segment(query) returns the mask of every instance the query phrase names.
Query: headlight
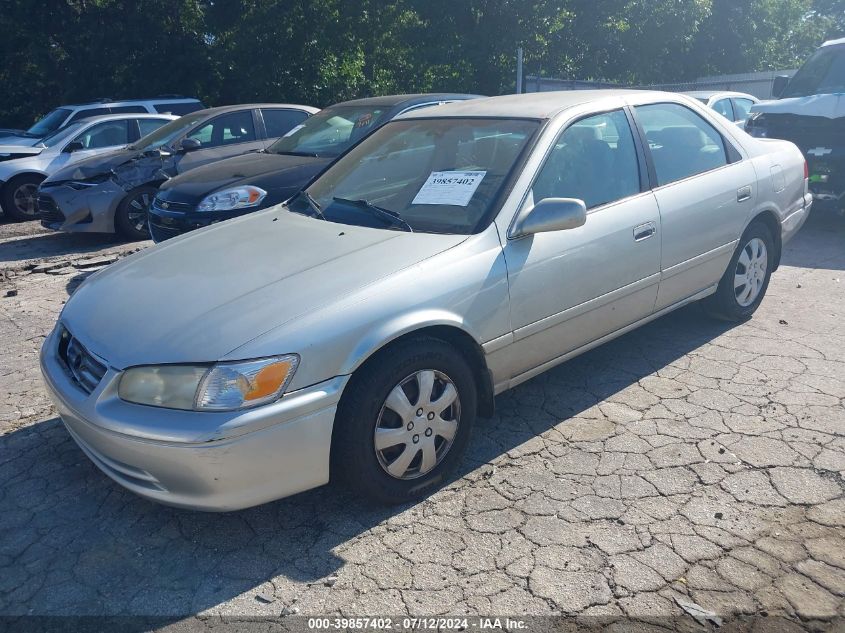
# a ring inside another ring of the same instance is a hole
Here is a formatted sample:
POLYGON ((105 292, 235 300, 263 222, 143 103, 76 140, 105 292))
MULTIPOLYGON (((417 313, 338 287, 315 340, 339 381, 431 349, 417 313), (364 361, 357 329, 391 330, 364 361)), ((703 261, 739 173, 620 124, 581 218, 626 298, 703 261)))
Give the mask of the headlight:
POLYGON ((81 190, 99 185, 109 180, 111 173, 101 174, 84 179, 69 181, 65 185, 75 190, 81 190))
POLYGON ((118 394, 121 399, 138 404, 176 409, 206 411, 227 411, 258 406, 276 400, 283 394, 299 363, 299 357, 294 354, 255 360, 220 363, 212 365, 173 365, 133 367, 124 372, 119 383, 118 394))
POLYGON ((249 185, 222 190, 212 194, 204 198, 197 207, 197 211, 204 212, 232 210, 257 206, 263 201, 267 194, 267 192, 257 187, 249 185))

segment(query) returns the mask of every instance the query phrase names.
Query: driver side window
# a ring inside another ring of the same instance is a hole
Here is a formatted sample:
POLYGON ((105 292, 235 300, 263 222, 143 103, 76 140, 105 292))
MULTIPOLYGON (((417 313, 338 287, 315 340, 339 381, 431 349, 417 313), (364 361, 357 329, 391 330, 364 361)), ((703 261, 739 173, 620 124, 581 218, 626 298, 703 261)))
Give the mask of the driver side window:
POLYGON ((535 181, 532 190, 534 204, 545 198, 573 198, 583 200, 589 209, 640 193, 640 173, 633 136, 627 117, 621 109, 579 120, 566 129, 559 137, 535 181))

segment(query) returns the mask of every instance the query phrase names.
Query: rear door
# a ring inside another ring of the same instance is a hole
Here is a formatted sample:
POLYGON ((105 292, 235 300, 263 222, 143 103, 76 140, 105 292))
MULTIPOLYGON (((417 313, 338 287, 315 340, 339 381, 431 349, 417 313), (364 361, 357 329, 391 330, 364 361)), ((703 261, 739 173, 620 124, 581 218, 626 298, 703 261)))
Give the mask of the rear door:
POLYGON ((651 176, 655 186, 654 193, 660 209, 662 232, 661 280, 656 309, 662 309, 715 285, 726 269, 756 195, 756 174, 752 165, 711 123, 688 107, 677 103, 659 103, 637 106, 634 110, 643 135, 647 140, 651 176))
POLYGON ((655 198, 648 188, 642 148, 637 145, 625 110, 619 109, 577 120, 561 133, 537 175, 522 208, 528 208, 545 198, 575 198, 584 200, 588 213, 585 225, 575 229, 543 233, 507 240, 504 247, 507 262, 514 341, 511 366, 517 376, 651 314, 657 294, 660 264, 660 218, 655 198))
POLYGON ((245 109, 222 114, 200 124, 188 133, 185 138, 191 138, 201 143, 199 148, 179 155, 176 165, 177 172, 182 173, 195 167, 229 157, 265 148, 264 141, 258 138, 255 112, 251 109, 245 109))

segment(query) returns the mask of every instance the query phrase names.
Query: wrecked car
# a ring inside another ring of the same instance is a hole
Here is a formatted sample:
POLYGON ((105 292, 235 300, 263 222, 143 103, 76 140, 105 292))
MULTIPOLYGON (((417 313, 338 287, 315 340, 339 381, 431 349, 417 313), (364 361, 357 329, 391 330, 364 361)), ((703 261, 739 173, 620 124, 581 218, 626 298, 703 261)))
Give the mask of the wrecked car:
POLYGON ((42 225, 51 229, 72 232, 92 232, 117 233, 129 240, 147 239, 147 210, 159 186, 169 178, 193 168, 224 158, 265 148, 318 110, 309 106, 282 104, 243 104, 208 109, 192 113, 172 122, 118 151, 76 163, 72 166, 58 171, 42 183, 38 192, 37 203, 42 225))
POLYGON ((745 130, 757 138, 774 138, 792 141, 802 150, 808 162, 810 187, 818 209, 828 209, 845 215, 845 38, 826 42, 809 58, 791 79, 785 76, 776 77, 774 92, 778 99, 753 106, 751 115, 745 130))

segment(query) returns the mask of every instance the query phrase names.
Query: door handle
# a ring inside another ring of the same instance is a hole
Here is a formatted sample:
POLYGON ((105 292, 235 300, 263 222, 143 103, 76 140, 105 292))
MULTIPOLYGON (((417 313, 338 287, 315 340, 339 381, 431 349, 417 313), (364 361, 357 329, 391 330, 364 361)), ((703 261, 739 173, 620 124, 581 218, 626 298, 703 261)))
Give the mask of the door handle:
POLYGON ((752 195, 752 186, 747 186, 741 188, 737 190, 737 202, 743 202, 751 199, 752 195))
POLYGON ((654 222, 648 222, 637 226, 633 230, 633 237, 635 241, 643 241, 653 236, 656 232, 656 226, 654 222))

